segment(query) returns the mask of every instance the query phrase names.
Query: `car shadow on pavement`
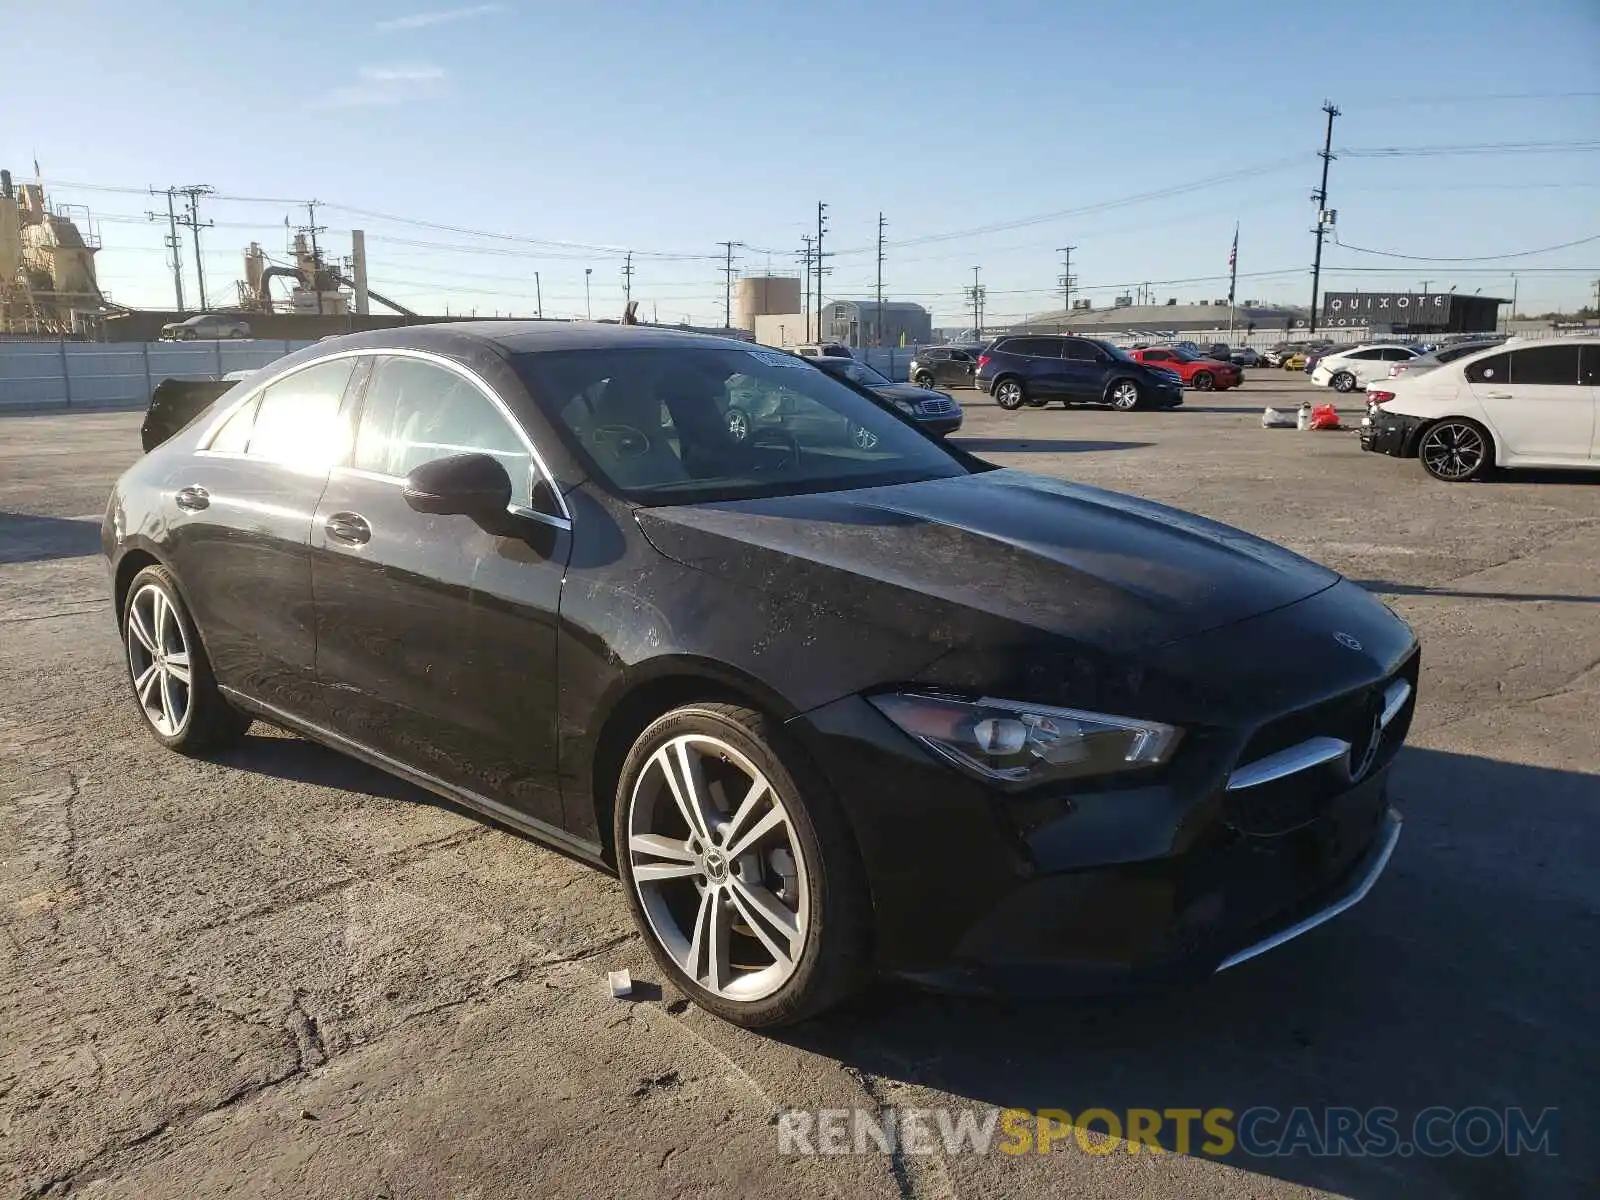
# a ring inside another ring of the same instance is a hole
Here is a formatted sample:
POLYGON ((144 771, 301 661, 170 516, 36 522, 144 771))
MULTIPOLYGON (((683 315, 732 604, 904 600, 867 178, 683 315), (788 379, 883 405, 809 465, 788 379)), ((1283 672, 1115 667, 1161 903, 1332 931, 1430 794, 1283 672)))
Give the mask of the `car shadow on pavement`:
POLYGON ((1358 585, 1374 593, 1410 596, 1426 596, 1493 600, 1511 602, 1538 602, 1588 604, 1600 604, 1600 595, 1580 595, 1553 593, 1504 592, 1479 590, 1464 590, 1445 587, 1441 588, 1401 583, 1389 580, 1374 579, 1370 580, 1354 580, 1358 585))
POLYGON ((462 809, 425 790, 349 756, 293 734, 254 733, 217 755, 218 762, 229 767, 288 782, 308 783, 399 802, 432 804, 465 813, 462 809))
POLYGON ((974 453, 1063 453, 1130 450, 1147 447, 1153 444, 1149 442, 1115 441, 1100 441, 1084 439, 1016 437, 1012 438, 992 437, 962 437, 958 435, 950 440, 962 449, 974 453))
POLYGON ((100 551, 100 520, 74 519, 0 511, 0 564, 11 564, 90 556, 100 551))
MULTIPOLYGON (((1412 748, 1397 761, 1390 791, 1407 824, 1390 869, 1364 903, 1295 941, 1191 988, 1092 999, 1045 1001, 960 999, 884 987, 850 1009, 792 1031, 785 1039, 871 1075, 939 1089, 974 1104, 1083 1113, 1087 1109, 1195 1109, 1310 1108, 1319 1127, 1329 1106, 1398 1109, 1397 1130, 1408 1145, 1420 1110, 1521 1107, 1532 1121, 1556 1107, 1554 1157, 1544 1153, 1356 1156, 1250 1156, 1236 1149, 1221 1161, 1258 1174, 1360 1197, 1578 1195, 1600 1172, 1594 1129, 1600 1104, 1592 1070, 1600 1055, 1592 1005, 1600 990, 1597 942, 1600 777, 1412 748)), ((1163 1121, 1158 1137, 1175 1150, 1174 1122, 1163 1121)), ((1258 1127, 1272 1136, 1287 1130, 1281 1118, 1258 1127)), ((1056 1152, 1079 1153, 1069 1138, 1056 1152)), ((873 1093, 893 1098, 893 1082, 873 1093)))

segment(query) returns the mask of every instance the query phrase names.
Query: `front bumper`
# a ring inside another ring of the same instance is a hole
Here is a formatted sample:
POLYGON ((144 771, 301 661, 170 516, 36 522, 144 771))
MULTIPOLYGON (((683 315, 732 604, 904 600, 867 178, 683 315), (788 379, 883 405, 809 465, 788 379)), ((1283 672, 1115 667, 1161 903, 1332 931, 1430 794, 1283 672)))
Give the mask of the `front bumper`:
POLYGON ((918 427, 934 436, 943 437, 959 430, 963 424, 964 414, 958 407, 954 413, 930 417, 917 417, 918 427))
MULTIPOLYGON (((1076 994, 1196 981, 1283 943, 1342 912, 1364 897, 1388 863, 1401 824, 1386 795, 1388 774, 1413 712, 1417 659, 1414 652, 1391 677, 1356 692, 1408 683, 1367 776, 1351 785, 1347 758, 1332 757, 1282 777, 1264 775, 1249 783, 1227 766, 1246 743, 1219 734, 1197 739, 1185 767, 1142 787, 1131 779, 1076 792, 1001 797, 936 761, 857 696, 796 718, 790 725, 829 777, 853 824, 873 894, 879 968, 885 973, 946 991, 998 994, 1076 994)), ((1340 727, 1348 696, 1261 726, 1241 762, 1271 761, 1282 741, 1300 743, 1313 720, 1340 727)))

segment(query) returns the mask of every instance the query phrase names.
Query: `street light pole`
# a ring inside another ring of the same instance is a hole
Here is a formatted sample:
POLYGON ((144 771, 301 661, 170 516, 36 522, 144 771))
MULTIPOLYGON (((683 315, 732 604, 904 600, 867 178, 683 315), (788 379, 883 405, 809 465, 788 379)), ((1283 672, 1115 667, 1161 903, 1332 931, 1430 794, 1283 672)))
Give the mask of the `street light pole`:
POLYGON ((585 287, 586 319, 592 320, 592 311, 590 287, 590 282, 593 268, 585 268, 585 287))

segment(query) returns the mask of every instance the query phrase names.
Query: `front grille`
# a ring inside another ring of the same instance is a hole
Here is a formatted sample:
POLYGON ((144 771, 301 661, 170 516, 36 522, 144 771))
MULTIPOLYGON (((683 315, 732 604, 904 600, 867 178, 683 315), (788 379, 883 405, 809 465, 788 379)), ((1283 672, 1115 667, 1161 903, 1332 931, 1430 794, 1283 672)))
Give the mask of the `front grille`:
POLYGON ((1383 680, 1269 722, 1254 734, 1237 760, 1241 767, 1320 738, 1335 738, 1352 746, 1349 755, 1265 783, 1226 792, 1221 819, 1238 832, 1256 836, 1277 836, 1316 821, 1330 800, 1352 788, 1351 770, 1359 770, 1360 778, 1367 778, 1384 768, 1405 740, 1414 707, 1418 658, 1414 655, 1397 673, 1383 680), (1398 680, 1404 680, 1412 690, 1399 711, 1381 729, 1373 746, 1375 716, 1383 708, 1385 692, 1398 680))
POLYGON ((942 399, 929 399, 919 403, 918 407, 920 412, 925 415, 944 415, 956 410, 956 405, 952 400, 942 399))

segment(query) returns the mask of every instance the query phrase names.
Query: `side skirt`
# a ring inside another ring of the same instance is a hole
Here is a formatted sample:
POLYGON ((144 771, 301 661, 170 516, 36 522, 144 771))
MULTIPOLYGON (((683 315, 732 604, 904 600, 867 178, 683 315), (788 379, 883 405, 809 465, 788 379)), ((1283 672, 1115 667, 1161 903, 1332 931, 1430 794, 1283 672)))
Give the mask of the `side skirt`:
POLYGON ((448 783, 343 736, 229 687, 219 685, 219 689, 230 702, 273 724, 282 725, 312 740, 477 812, 496 822, 610 873, 612 868, 604 861, 602 844, 576 838, 562 830, 477 793, 448 783))

